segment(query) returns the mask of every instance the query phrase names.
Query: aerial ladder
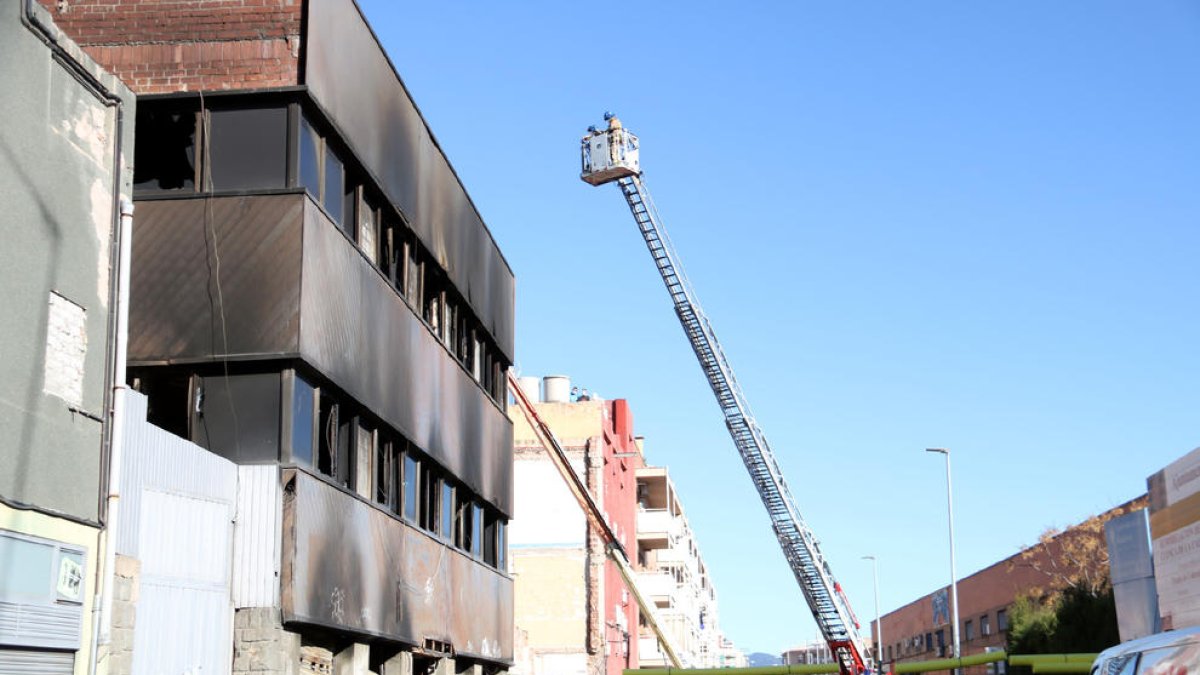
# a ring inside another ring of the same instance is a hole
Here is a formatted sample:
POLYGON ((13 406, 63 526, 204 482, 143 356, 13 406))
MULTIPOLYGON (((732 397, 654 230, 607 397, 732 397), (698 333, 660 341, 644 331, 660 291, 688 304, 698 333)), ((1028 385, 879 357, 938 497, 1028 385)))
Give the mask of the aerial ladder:
POLYGON ((605 113, 606 128, 590 127, 581 144, 581 180, 596 186, 616 181, 636 222, 673 303, 678 318, 723 414, 725 424, 767 511, 777 539, 824 639, 838 664, 841 675, 859 675, 871 669, 858 629, 858 624, 847 599, 820 550, 819 543, 798 510, 766 438, 758 426, 709 321, 701 308, 641 176, 638 138, 623 127, 615 115, 605 113))
POLYGON ((568 487, 582 509, 593 532, 597 534, 603 542, 606 554, 613 562, 638 606, 642 616, 657 639, 661 650, 675 669, 684 667, 670 635, 665 632, 658 620, 656 606, 641 590, 629 560, 627 552, 582 479, 571 466, 568 457, 550 428, 542 419, 522 388, 511 370, 508 375, 508 389, 568 487))

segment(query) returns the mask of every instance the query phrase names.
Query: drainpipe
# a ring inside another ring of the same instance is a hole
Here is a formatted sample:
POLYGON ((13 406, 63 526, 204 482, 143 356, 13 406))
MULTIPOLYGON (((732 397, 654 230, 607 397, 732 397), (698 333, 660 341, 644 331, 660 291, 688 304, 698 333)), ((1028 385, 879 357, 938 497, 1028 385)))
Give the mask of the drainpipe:
POLYGON ((132 221, 134 204, 123 197, 120 202, 120 216, 116 315, 115 348, 113 369, 111 433, 107 498, 107 519, 104 551, 105 555, 103 575, 104 581, 99 620, 98 644, 108 644, 111 640, 113 592, 116 560, 115 542, 120 512, 120 485, 125 429, 125 416, 127 392, 126 376, 132 221))

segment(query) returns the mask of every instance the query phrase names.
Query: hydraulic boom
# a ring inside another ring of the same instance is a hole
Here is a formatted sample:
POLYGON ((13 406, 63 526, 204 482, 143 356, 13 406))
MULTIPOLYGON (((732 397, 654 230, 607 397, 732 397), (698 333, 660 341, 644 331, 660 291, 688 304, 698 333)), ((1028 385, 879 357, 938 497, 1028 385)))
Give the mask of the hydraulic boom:
POLYGON ((866 656, 853 614, 820 549, 818 541, 801 516, 764 435, 756 422, 710 323, 700 307, 642 178, 638 156, 639 142, 613 115, 606 114, 607 130, 592 127, 583 139, 581 179, 595 186, 616 181, 626 201, 666 287, 679 320, 720 407, 725 424, 768 513, 773 530, 821 632, 837 662, 842 675, 858 675, 868 670, 866 656))

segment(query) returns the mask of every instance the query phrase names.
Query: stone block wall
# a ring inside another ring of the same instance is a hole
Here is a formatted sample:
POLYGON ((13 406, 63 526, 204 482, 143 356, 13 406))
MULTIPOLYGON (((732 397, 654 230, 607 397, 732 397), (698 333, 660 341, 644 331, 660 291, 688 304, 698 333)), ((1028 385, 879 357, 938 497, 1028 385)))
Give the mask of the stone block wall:
POLYGON ((132 665, 136 616, 136 607, 139 597, 140 561, 131 557, 117 555, 113 591, 111 640, 108 646, 109 675, 129 675, 132 671, 132 665))
POLYGON ((300 671, 300 636, 283 628, 278 608, 259 607, 238 609, 234 615, 233 673, 256 673, 260 675, 297 675, 300 671))

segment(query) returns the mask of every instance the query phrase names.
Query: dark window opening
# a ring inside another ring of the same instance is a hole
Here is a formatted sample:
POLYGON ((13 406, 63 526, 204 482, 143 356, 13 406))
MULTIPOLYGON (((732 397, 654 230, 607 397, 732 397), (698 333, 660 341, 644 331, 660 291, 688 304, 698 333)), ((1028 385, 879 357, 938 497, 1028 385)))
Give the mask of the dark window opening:
POLYGON ((325 150, 322 201, 323 206, 328 214, 342 230, 352 235, 353 222, 344 223, 344 199, 343 164, 341 160, 332 149, 326 146, 325 150))
POLYGON ((322 181, 321 179, 322 163, 321 157, 322 139, 315 129, 310 125, 307 119, 302 116, 300 124, 299 155, 299 168, 298 175, 299 185, 305 188, 315 201, 320 202, 322 181))
POLYGON ((287 107, 273 108, 210 110, 208 150, 209 168, 206 173, 211 182, 206 188, 216 191, 281 188, 286 187, 287 161, 287 107))
POLYGON ((291 456, 294 463, 310 466, 313 464, 315 390, 312 385, 298 375, 294 375, 292 410, 292 447, 291 456))
POLYGON ((1001 631, 1006 631, 1008 628, 1006 609, 1001 609, 997 611, 997 629, 1001 631))
POLYGON ((356 240, 356 231, 357 227, 356 214, 360 207, 357 181, 353 179, 349 166, 343 165, 343 209, 340 223, 346 233, 352 240, 356 240))
POLYGON ((219 455, 238 463, 272 462, 279 460, 281 405, 282 401, 280 373, 226 374, 197 377, 191 426, 193 442, 219 455))
POLYGON ((482 555, 484 563, 495 567, 497 566, 497 530, 498 516, 489 509, 484 512, 484 523, 482 539, 482 555))
POLYGON ((195 190, 196 172, 196 135, 197 131, 196 110, 187 108, 170 108, 142 102, 137 111, 135 137, 139 140, 135 145, 134 180, 135 191, 142 193, 181 190, 190 192, 195 190))
POLYGON ((420 472, 421 480, 420 490, 422 499, 421 512, 418 526, 427 531, 436 533, 438 525, 438 508, 440 496, 440 479, 433 464, 428 461, 423 461, 420 472))
POLYGON ((189 408, 191 388, 191 378, 189 373, 158 372, 151 371, 134 378, 134 388, 147 396, 147 422, 183 438, 189 438, 189 408))

